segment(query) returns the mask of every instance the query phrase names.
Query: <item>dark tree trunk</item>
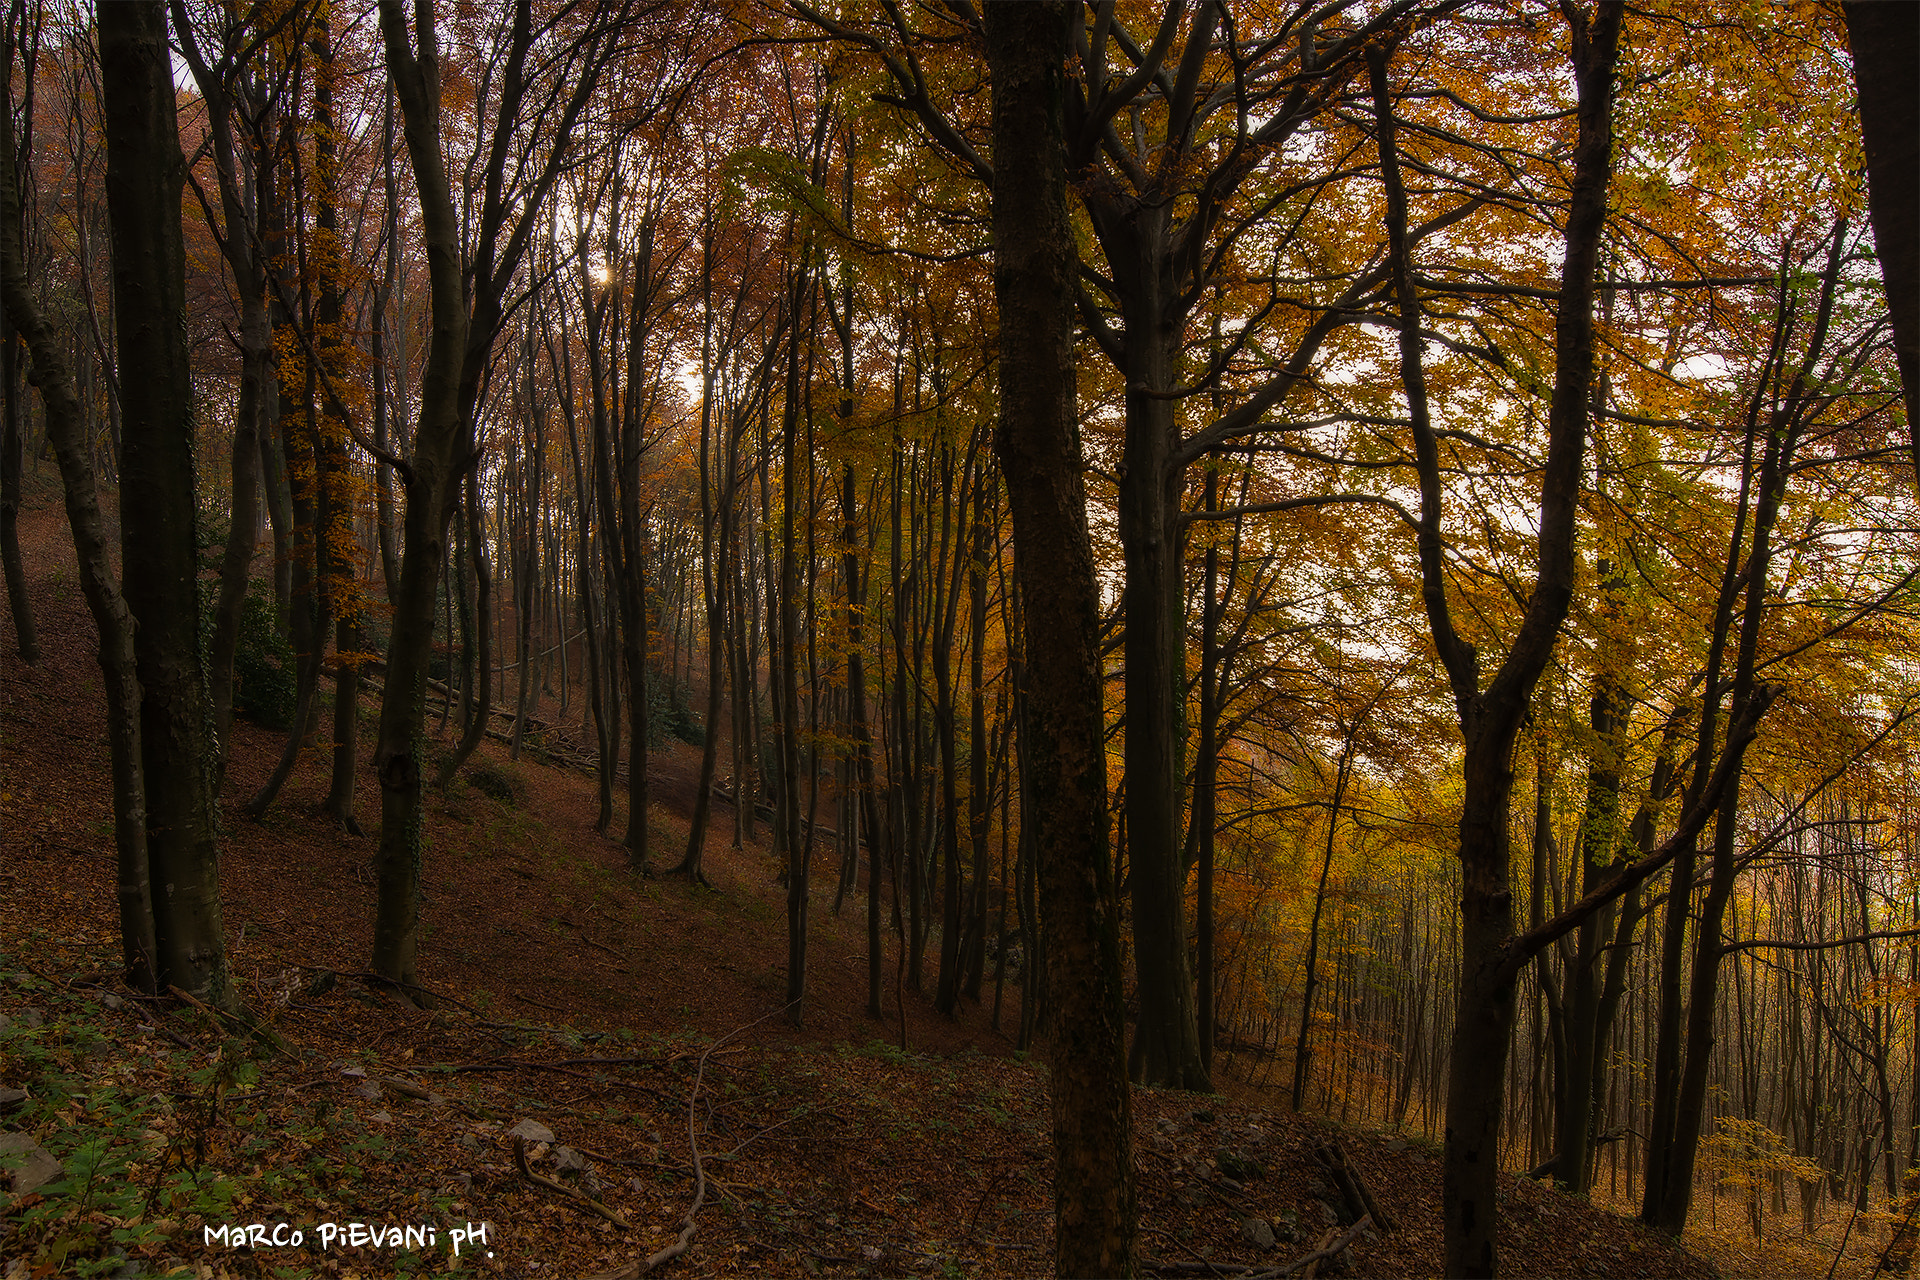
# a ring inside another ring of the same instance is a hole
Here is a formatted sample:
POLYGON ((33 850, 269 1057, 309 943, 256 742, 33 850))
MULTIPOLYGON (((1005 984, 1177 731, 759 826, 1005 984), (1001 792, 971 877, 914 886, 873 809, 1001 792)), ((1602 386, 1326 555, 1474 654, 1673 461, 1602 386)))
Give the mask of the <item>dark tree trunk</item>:
POLYGON ((456 565, 455 572, 470 571, 474 593, 473 623, 474 639, 467 688, 469 710, 461 738, 436 774, 435 786, 446 787, 482 740, 492 715, 493 672, 492 667, 492 577, 486 551, 487 536, 476 469, 465 472, 465 566, 456 565))
POLYGON ((1868 179, 1869 211, 1890 313, 1912 444, 1916 483, 1920 485, 1920 97, 1914 93, 1915 68, 1920 64, 1920 4, 1847 0, 1842 4, 1854 66, 1868 179))
POLYGON ((1132 1276, 1138 1268, 1130 1099, 1124 1063, 1117 910, 1107 840, 1105 763, 1097 589, 1085 513, 1073 355, 1073 235, 1067 209, 1063 71, 1071 13, 1066 3, 990 6, 986 11, 988 57, 993 81, 995 293, 999 304, 1001 413, 996 448, 1009 496, 1018 553, 1017 584, 1024 604, 1029 681, 1026 730, 1041 902, 1047 934, 1050 1085, 1054 1156, 1055 1268, 1061 1276, 1132 1276))
POLYGON ((627 356, 621 431, 616 447, 619 487, 619 572, 622 606, 620 611, 626 673, 629 733, 628 824, 625 840, 630 870, 650 875, 649 791, 647 770, 650 705, 648 660, 651 630, 647 580, 646 512, 641 501, 640 482, 645 396, 645 360, 651 294, 659 287, 652 249, 654 226, 651 213, 640 226, 640 247, 635 255, 631 305, 627 319, 627 356))
POLYGON ((1463 796, 1458 848, 1462 877, 1460 963, 1447 1092, 1447 1129, 1443 1168, 1443 1268, 1448 1277, 1490 1277, 1498 1274, 1496 1194, 1499 1140, 1515 1000, 1514 904, 1509 883, 1509 807, 1514 784, 1512 746, 1531 694, 1549 658, 1570 604, 1574 575, 1574 539, 1593 370, 1594 279, 1611 169, 1613 80, 1622 7, 1616 0, 1601 0, 1594 11, 1568 6, 1578 110, 1563 272, 1555 326, 1556 371, 1548 412, 1548 449, 1541 488, 1536 580, 1509 653, 1483 688, 1479 653, 1453 629, 1442 554, 1440 450, 1429 416, 1422 362, 1421 316, 1409 246, 1407 200, 1401 177, 1384 45, 1369 47, 1368 60, 1387 205, 1386 223, 1400 323, 1401 372, 1409 407, 1422 499, 1418 540, 1424 602, 1436 648, 1450 679, 1463 740, 1463 796))
POLYGON ((217 1007, 232 1006, 221 925, 214 784, 218 761, 201 653, 197 570, 193 395, 185 316, 185 256, 180 217, 185 163, 179 149, 173 78, 164 8, 157 2, 110 5, 98 13, 120 377, 123 397, 122 562, 127 604, 137 622, 133 641, 141 689, 141 746, 147 790, 148 846, 160 980, 217 1007))
POLYGON ((707 697, 701 760, 686 851, 674 870, 705 884, 702 856, 711 816, 712 793, 717 765, 719 720, 722 709, 725 666, 725 640, 724 583, 726 579, 724 519, 716 516, 716 506, 724 509, 730 501, 730 485, 721 488, 717 500, 713 440, 716 418, 712 401, 716 382, 712 336, 712 229, 710 224, 702 230, 702 283, 703 309, 701 431, 699 453, 700 475, 700 561, 707 644, 707 697))
POLYGON ((319 286, 314 329, 317 376, 326 381, 325 412, 314 439, 321 527, 316 530, 317 564, 325 576, 335 622, 334 697, 330 784, 322 808, 354 836, 362 834, 354 812, 362 608, 357 568, 358 550, 353 531, 354 484, 347 452, 349 430, 344 408, 333 388, 334 371, 348 366, 351 348, 343 323, 342 290, 347 270, 338 230, 339 169, 332 94, 335 71, 327 8, 317 12, 309 44, 314 58, 314 108, 316 227, 312 265, 319 286))
POLYGON ((989 549, 988 502, 993 489, 982 465, 974 483, 973 550, 969 586, 969 701, 970 705, 969 784, 969 823, 973 862, 964 970, 964 994, 978 1001, 984 976, 990 857, 988 839, 990 792, 988 770, 990 751, 986 719, 985 658, 987 614, 987 569, 989 549))
MULTIPOLYGON (((40 654, 18 540, 17 519, 21 503, 21 481, 24 454, 20 429, 21 399, 15 323, 8 308, 0 307, 0 397, 4 398, 4 436, 0 438, 0 559, 3 563, 11 617, 14 625, 17 651, 23 662, 37 664, 40 654)), ((13 165, 12 155, 0 155, 0 164, 13 165)), ((0 108, 11 110, 10 104, 0 104, 0 108)))
POLYGON ((1173 401, 1163 396, 1178 380, 1162 319, 1175 306, 1167 204, 1138 205, 1122 233, 1108 233, 1109 253, 1118 252, 1115 275, 1126 282, 1126 438, 1119 490, 1119 530, 1125 558, 1125 820, 1139 1012, 1132 1062, 1137 1083, 1210 1092, 1200 1041, 1185 921, 1185 869, 1181 828, 1184 763, 1185 629, 1183 621, 1182 537, 1178 524, 1184 469, 1174 465, 1176 430, 1173 401))
POLYGON ((420 882, 423 852, 422 786, 425 763, 425 686, 432 645, 437 580, 444 555, 447 526, 472 449, 460 407, 461 368, 469 336, 459 225, 440 144, 439 57, 429 7, 421 7, 417 49, 399 0, 382 0, 379 11, 386 61, 401 106, 403 127, 421 203, 421 224, 430 282, 430 338, 408 468, 402 477, 406 499, 399 597, 394 604, 375 768, 381 785, 382 825, 376 863, 379 891, 371 969, 405 990, 416 984, 420 882))
POLYGON ((800 731, 798 677, 799 584, 795 532, 795 508, 801 501, 797 472, 813 465, 800 448, 803 325, 811 293, 811 274, 804 265, 792 284, 788 358, 782 422, 782 502, 777 613, 778 637, 769 637, 776 650, 778 671, 779 771, 775 825, 781 831, 788 859, 787 884, 788 949, 786 995, 786 1014, 796 1026, 801 1023, 806 970, 812 831, 802 829, 799 812, 800 731))
MULTIPOLYGON (((106 723, 114 804, 118 902, 124 965, 130 985, 152 993, 160 981, 148 852, 141 726, 142 691, 137 676, 132 615, 114 577, 104 521, 100 511, 85 416, 64 353, 66 343, 38 309, 27 280, 21 241, 21 220, 11 110, 0 110, 0 301, 27 344, 32 363, 31 381, 40 389, 47 433, 62 477, 66 510, 77 554, 80 585, 97 630, 107 713, 106 723)), ((0 103, 10 103, 13 52, 4 36, 0 40, 0 103)))

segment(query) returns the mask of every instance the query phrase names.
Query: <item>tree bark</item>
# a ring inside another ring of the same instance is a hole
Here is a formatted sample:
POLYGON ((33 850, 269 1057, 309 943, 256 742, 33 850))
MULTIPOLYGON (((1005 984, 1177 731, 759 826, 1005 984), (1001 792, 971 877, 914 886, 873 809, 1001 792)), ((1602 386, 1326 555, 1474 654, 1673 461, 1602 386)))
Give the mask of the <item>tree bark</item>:
POLYGON ((1594 10, 1568 6, 1578 110, 1562 281, 1555 325, 1556 375, 1548 408, 1548 449, 1541 490, 1536 581, 1508 655, 1483 689, 1479 653, 1453 629, 1443 561, 1439 451, 1428 410, 1422 361, 1421 314, 1409 249, 1407 198, 1401 177, 1384 45, 1367 52, 1387 205, 1386 224, 1399 311, 1401 367, 1410 414, 1422 497, 1418 540, 1423 595, 1433 639, 1452 686, 1464 745, 1463 798, 1457 845, 1462 874, 1460 956, 1454 1036, 1450 1052, 1443 1179, 1443 1268, 1448 1277, 1490 1277, 1498 1274, 1496 1188, 1506 1069, 1514 1012, 1514 907, 1509 882, 1509 807, 1514 784, 1512 754, 1518 727, 1569 608, 1574 576, 1574 539, 1592 379, 1594 279, 1611 169, 1613 79, 1622 9, 1617 0, 1602 0, 1594 10))
POLYGON ((1920 99, 1913 91, 1914 68, 1920 63, 1920 4, 1846 0, 1842 5, 1854 67, 1868 179, 1869 212, 1888 302, 1911 439, 1916 484, 1920 486, 1920 99))
POLYGON ((1049 2, 986 9, 988 58, 993 84, 995 291, 1000 310, 1001 423, 995 440, 1019 548, 1016 580, 1025 608, 1030 788, 1047 941, 1050 1085, 1054 1150, 1055 1268, 1061 1276, 1133 1276, 1138 1269, 1130 1100, 1123 1055, 1117 910, 1107 843, 1105 763, 1097 589, 1086 522, 1073 358, 1073 235, 1067 209, 1063 63, 1068 51, 1069 5, 1049 2))
POLYGON ((111 220, 123 430, 121 470, 122 564, 127 604, 135 619, 134 656, 141 689, 141 739, 160 980, 218 1008, 232 1006, 221 922, 213 784, 218 762, 201 652, 197 569, 193 394, 185 318, 185 256, 180 213, 185 164, 180 152, 165 11, 159 2, 110 5, 98 14, 107 156, 106 189, 111 220))
POLYGON ((417 983, 419 891, 423 845, 424 696, 432 643, 435 596, 450 514, 455 507, 462 473, 472 461, 472 443, 460 406, 461 367, 469 336, 460 234, 440 142, 439 59, 430 6, 420 6, 417 51, 399 0, 380 0, 379 14, 388 70, 401 105, 403 128, 421 204, 421 225, 430 282, 430 336, 409 465, 402 477, 405 496, 404 533, 399 598, 395 601, 375 767, 381 785, 382 823, 376 866, 379 890, 372 963, 373 971, 404 988, 417 983))
MULTIPOLYGON (((133 617, 115 579, 87 436, 86 420, 64 352, 63 338, 38 308, 27 280, 21 237, 21 215, 11 109, 0 109, 0 299, 27 345, 31 361, 30 381, 40 389, 47 431, 62 478, 68 520, 76 548, 81 589, 96 627, 107 711, 106 724, 111 771, 117 863, 116 880, 124 964, 129 984, 140 990, 154 992, 160 979, 148 852, 140 711, 143 697, 136 670, 133 617)), ((0 46, 0 102, 11 103, 12 48, 0 46)))

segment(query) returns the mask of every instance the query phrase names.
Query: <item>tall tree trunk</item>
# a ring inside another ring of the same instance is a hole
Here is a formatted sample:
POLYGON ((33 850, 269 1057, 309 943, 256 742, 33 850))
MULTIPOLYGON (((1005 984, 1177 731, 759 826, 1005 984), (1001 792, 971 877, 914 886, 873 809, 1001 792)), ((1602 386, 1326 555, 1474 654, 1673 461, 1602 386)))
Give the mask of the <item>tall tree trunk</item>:
MULTIPOLYGON (((3 565, 11 617, 14 625, 17 651, 23 662, 36 664, 40 653, 19 544, 17 519, 21 503, 23 448, 20 427, 21 403, 15 322, 10 309, 0 305, 0 396, 4 401, 4 435, 0 439, 0 561, 3 565)), ((0 165, 14 165, 12 154, 0 155, 0 165)), ((11 111, 11 103, 0 104, 0 109, 11 111)))
POLYGON ((801 320, 808 313, 813 281, 803 241, 802 265, 791 286, 788 359, 782 421, 782 491, 778 580, 777 637, 769 637, 778 655, 779 777, 776 824, 783 833, 787 858, 787 901, 788 947, 786 997, 787 1015, 796 1026, 801 1023, 806 969, 812 833, 801 828, 799 809, 800 725, 798 690, 799 584, 794 510, 801 501, 797 472, 813 465, 800 448, 802 361, 806 333, 801 320))
POLYGON ((630 869, 651 875, 649 840, 648 736, 650 731, 649 658, 651 627, 647 582, 646 514, 640 495, 640 463, 643 450, 645 390, 645 361, 651 295, 658 287, 652 249, 654 226, 651 210, 640 226, 640 246, 634 257, 632 299, 627 321, 626 375, 620 437, 616 446, 619 487, 619 572, 622 606, 620 611, 629 706, 629 818, 625 839, 630 869))
POLYGON ((465 471, 465 547, 467 553, 464 571, 471 572, 474 591, 474 653, 467 691, 472 705, 460 739, 435 776, 435 786, 446 787, 482 740, 491 717, 493 685, 492 646, 491 570, 487 558, 482 496, 476 468, 465 471))
POLYGON ((375 766, 381 784, 382 822, 376 865, 379 891, 371 969, 407 991, 417 984, 418 915, 423 845, 422 785, 425 762, 425 685, 431 652, 437 580, 444 555, 448 519, 456 503, 462 473, 472 462, 472 442, 460 406, 460 374, 469 336, 460 234, 440 142, 439 54, 429 5, 418 8, 417 51, 400 0, 380 0, 379 16, 388 70, 401 106, 404 132, 418 190, 430 286, 430 336, 411 453, 402 480, 406 499, 399 599, 394 606, 375 766))
MULTIPOLYGON (((172 0, 174 33, 205 101, 226 234, 219 243, 234 280, 240 316, 241 373, 232 442, 230 520, 209 644, 209 676, 215 728, 224 772, 232 723, 233 662, 258 539, 262 470, 261 429, 275 390, 271 323, 267 303, 267 267, 262 258, 262 216, 275 163, 270 146, 247 146, 245 167, 233 132, 232 60, 224 58, 217 69, 207 65, 181 0, 172 0)), ((271 126, 264 119, 259 141, 271 126)))
POLYGON ((1105 758, 1097 589, 1087 528, 1073 358, 1073 235, 1067 207, 1063 63, 1069 52, 1070 5, 1049 2, 988 7, 984 18, 993 91, 995 292, 1000 311, 1000 422, 995 444, 1013 515, 1030 684, 1025 730, 1041 902, 1047 936, 1050 1092, 1054 1156, 1055 1268, 1060 1276, 1133 1276, 1139 1270, 1130 1099, 1124 1062, 1117 907, 1107 840, 1105 758))
POLYGON ((1916 484, 1920 484, 1920 100, 1913 91, 1914 68, 1920 61, 1920 5, 1846 0, 1842 4, 1856 81, 1867 172, 1870 218, 1888 302, 1911 436, 1916 484))
POLYGON ((724 584, 726 579, 724 519, 716 514, 716 507, 723 509, 731 502, 724 487, 718 496, 712 435, 717 423, 713 402, 716 379, 712 334, 711 294, 713 259, 711 224, 702 230, 702 285, 703 307, 701 433, 699 452, 700 478, 700 566, 706 624, 708 688, 700 768, 686 851, 675 870, 705 884, 702 862, 709 823, 717 763, 719 719, 722 711, 725 668, 724 640, 726 631, 724 584))
POLYGON ((316 12, 309 44, 314 58, 314 126, 316 223, 312 257, 319 290, 314 329, 317 374, 328 382, 324 413, 315 436, 315 463, 321 525, 316 531, 317 562, 326 579, 335 621, 335 678, 330 783, 322 808, 355 836, 362 834, 354 812, 362 606, 357 569, 358 547, 354 532, 355 485, 346 449, 350 432, 344 407, 330 385, 338 373, 351 367, 353 351, 343 325, 342 288, 348 271, 338 225, 339 169, 333 107, 334 56, 330 32, 331 6, 324 3, 316 12))
MULTIPOLYGON (((40 391, 48 437, 62 477, 66 511, 77 554, 80 585, 97 630, 107 713, 106 725, 112 783, 117 864, 116 883, 124 965, 129 983, 139 990, 154 992, 160 981, 148 849, 141 725, 142 690, 137 676, 133 617, 114 577, 87 436, 86 420, 65 355, 63 338, 39 310, 27 280, 22 247, 20 201, 11 108, 0 109, 0 301, 27 344, 32 363, 32 381, 40 391)), ((6 34, 0 39, 0 104, 10 104, 13 52, 6 34)))
POLYGON ((1434 642, 1450 680, 1463 740, 1463 794, 1458 849, 1462 875, 1460 962, 1447 1091, 1447 1139, 1443 1163, 1443 1267, 1448 1277, 1490 1277, 1498 1274, 1496 1188, 1506 1072, 1515 1005, 1514 905, 1509 883, 1509 809, 1514 783, 1512 753, 1520 722, 1570 606, 1574 574, 1574 539, 1592 379, 1594 279, 1612 161, 1611 101, 1622 6, 1615 0, 1602 0, 1593 11, 1567 6, 1578 108, 1562 280, 1555 324, 1556 370, 1548 411, 1549 442, 1541 489, 1536 580, 1509 652, 1483 688, 1479 653, 1453 629, 1443 557, 1439 448, 1429 414, 1422 361, 1421 313, 1410 255, 1406 189, 1402 183, 1388 77, 1388 47, 1370 46, 1368 62, 1387 207, 1386 224, 1399 317, 1401 365, 1422 492, 1418 542, 1424 601, 1434 642))
POLYGON ((144 1, 106 7, 98 15, 120 373, 123 391, 122 562, 127 604, 135 619, 134 656, 141 689, 141 739, 160 980, 217 1007, 231 1007, 219 892, 214 777, 218 763, 201 652, 197 569, 193 394, 185 315, 185 255, 180 216, 185 163, 179 149, 172 66, 163 5, 144 1))
POLYGON ((969 702, 970 706, 969 781, 969 823, 973 860, 966 953, 964 994, 978 1002, 984 975, 988 903, 990 787, 988 770, 990 750, 986 718, 985 657, 987 614, 987 572, 989 548, 988 503, 994 488, 983 461, 973 486, 974 511, 969 589, 969 702))
POLYGON ((1172 257, 1166 250, 1171 210, 1164 202, 1142 203, 1112 244, 1122 256, 1114 271, 1126 279, 1126 429, 1118 524, 1125 558, 1125 822, 1139 1014, 1132 1060, 1138 1083, 1211 1092, 1202 1052, 1186 933, 1182 811, 1184 760, 1185 628, 1183 623, 1182 540, 1178 520, 1184 469, 1174 465, 1175 404, 1166 394, 1179 381, 1163 318, 1176 304, 1172 257))

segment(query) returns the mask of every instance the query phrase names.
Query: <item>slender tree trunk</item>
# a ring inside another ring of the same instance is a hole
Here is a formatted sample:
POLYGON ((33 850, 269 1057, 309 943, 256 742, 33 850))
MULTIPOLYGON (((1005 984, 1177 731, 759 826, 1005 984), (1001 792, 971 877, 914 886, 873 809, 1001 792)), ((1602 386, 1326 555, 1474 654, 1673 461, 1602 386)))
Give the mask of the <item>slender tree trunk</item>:
POLYGON ((712 438, 716 422, 713 401, 716 380, 712 339, 712 287, 713 248, 710 225, 703 230, 702 251, 703 326, 700 461, 700 566, 706 622, 708 687, 701 761, 686 851, 676 869, 705 884, 702 862, 709 823, 717 763, 719 723, 723 705, 726 623, 724 605, 726 537, 722 531, 724 520, 716 517, 716 507, 724 507, 728 500, 724 487, 717 501, 712 438))
MULTIPOLYGON (((152 993, 163 979, 159 967, 147 839, 147 815, 141 743, 142 690, 137 676, 133 617, 115 579, 87 436, 86 420, 64 352, 62 337, 37 308, 25 272, 11 110, 0 110, 0 302, 27 345, 44 410, 46 431, 62 477, 68 521, 77 553, 80 586, 97 630, 105 699, 117 859, 116 880, 124 966, 130 985, 152 993)), ((9 38, 0 37, 0 102, 10 103, 13 54, 9 38)))
POLYGON ((802 829, 799 814, 799 776, 800 764, 798 678, 799 583, 795 531, 795 507, 801 502, 797 472, 812 465, 800 449, 803 326, 800 319, 806 314, 813 281, 803 251, 800 271, 792 286, 789 348, 782 422, 782 498, 778 592, 778 638, 770 638, 777 654, 779 675, 779 775, 777 824, 783 831, 788 860, 787 873, 788 950, 786 996, 788 1016, 796 1026, 801 1023, 806 967, 812 833, 802 829))
POLYGON ((1594 11, 1568 5, 1573 70, 1579 105, 1562 279, 1555 324, 1556 371, 1548 411, 1549 442, 1541 489, 1536 580, 1507 656, 1483 688, 1479 653, 1453 629, 1443 557, 1439 448, 1429 416, 1423 366, 1420 311, 1408 241, 1407 197, 1401 178, 1385 45, 1368 48, 1368 63, 1386 198, 1390 263, 1400 315, 1399 345, 1422 497, 1418 539, 1423 597, 1436 648, 1450 679, 1463 739, 1463 797, 1458 848, 1462 877, 1460 963, 1447 1091, 1447 1140, 1443 1161, 1444 1271, 1451 1278, 1498 1275, 1496 1190, 1500 1131, 1515 1002, 1514 904, 1509 882, 1509 807, 1514 784, 1512 746, 1533 690, 1549 659, 1572 597, 1577 506, 1591 396, 1594 280, 1612 160, 1612 95, 1622 6, 1615 0, 1601 0, 1594 11))
MULTIPOLYGON (((10 310, 0 303, 0 395, 4 400, 4 436, 0 440, 0 560, 3 564, 10 610, 20 659, 30 665, 38 663, 40 653, 18 539, 17 520, 21 502, 21 482, 23 463, 20 384, 15 323, 10 310)), ((0 155, 0 165, 14 165, 14 157, 10 154, 0 155)))
POLYGON ((474 591, 474 657, 467 688, 470 708, 460 740, 440 768, 435 779, 436 787, 447 787, 484 736, 492 714, 493 673, 492 668, 492 576, 486 553, 487 536, 484 524, 483 505, 476 468, 465 471, 465 529, 466 569, 471 572, 474 591))
POLYGON ((379 15, 388 69, 401 105, 404 131, 420 198, 430 285, 430 339, 408 469, 402 476, 406 496, 400 591, 394 607, 375 767, 381 784, 382 822, 376 865, 379 891, 371 969, 406 990, 417 983, 418 926, 423 842, 422 786, 425 763, 425 685, 431 652, 437 579, 444 556, 447 523, 457 499, 462 472, 472 461, 469 433, 460 410, 460 378, 470 319, 465 303, 460 233, 440 143, 438 50, 430 8, 420 8, 417 51, 399 0, 380 0, 379 15))
POLYGON ((992 487, 983 462, 973 487, 974 509, 970 579, 969 676, 970 732, 969 823, 973 857, 964 994, 978 1002, 984 975, 988 901, 990 791, 988 772, 990 750, 986 718, 985 659, 987 612, 987 569, 989 548, 988 505, 992 487))
MULTIPOLYGON (((315 462, 321 527, 316 530, 317 563, 325 576, 335 622, 334 700, 330 782, 323 809, 353 835, 362 834, 354 812, 357 755, 362 601, 357 569, 358 547, 353 528, 355 488, 347 452, 350 431, 337 396, 329 389, 323 400, 327 407, 315 436, 315 462)), ((354 352, 343 326, 342 290, 348 268, 338 226, 339 168, 333 106, 334 58, 330 31, 331 5, 326 3, 316 11, 310 44, 314 60, 314 125, 316 224, 312 257, 319 293, 314 329, 316 355, 323 365, 316 373, 333 381, 352 365, 354 352)))

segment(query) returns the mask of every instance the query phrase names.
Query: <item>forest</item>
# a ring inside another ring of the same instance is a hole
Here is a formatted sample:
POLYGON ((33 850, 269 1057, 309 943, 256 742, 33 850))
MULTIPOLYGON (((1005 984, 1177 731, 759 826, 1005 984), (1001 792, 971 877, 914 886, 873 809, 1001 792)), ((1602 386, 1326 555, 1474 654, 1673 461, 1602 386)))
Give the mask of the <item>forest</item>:
POLYGON ((1918 5, 1816 0, 1168 0, 6 0, 0 40, 0 534, 9 603, 0 715, 0 1257, 5 1276, 415 1273, 1135 1276, 1905 1274, 1920 1229, 1920 158, 1918 5), (346 1220, 438 1225, 437 1239, 351 1237, 346 1220))

